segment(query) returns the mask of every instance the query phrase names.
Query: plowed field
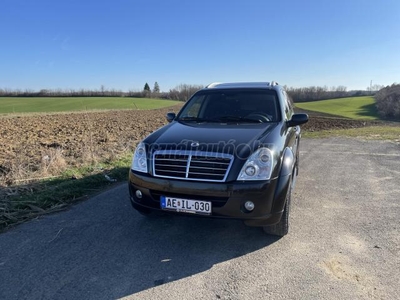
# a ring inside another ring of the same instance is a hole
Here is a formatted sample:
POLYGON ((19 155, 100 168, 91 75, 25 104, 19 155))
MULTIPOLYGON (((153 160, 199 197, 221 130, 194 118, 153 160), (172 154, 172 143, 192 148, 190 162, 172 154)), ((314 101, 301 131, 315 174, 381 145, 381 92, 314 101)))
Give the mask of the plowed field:
POLYGON ((308 123, 302 125, 303 130, 308 131, 318 131, 322 130, 341 129, 358 128, 367 126, 380 125, 384 124, 380 121, 364 121, 356 120, 341 118, 337 118, 327 117, 316 115, 311 114, 308 123))
POLYGON ((120 154, 133 149, 136 142, 166 123, 165 114, 169 111, 178 111, 180 106, 153 110, 129 110, 98 112, 38 115, 9 117, 8 116, 0 118, 0 185, 16 183, 15 181, 37 176, 54 175, 61 169, 70 166, 77 166, 96 161, 113 160, 120 154))

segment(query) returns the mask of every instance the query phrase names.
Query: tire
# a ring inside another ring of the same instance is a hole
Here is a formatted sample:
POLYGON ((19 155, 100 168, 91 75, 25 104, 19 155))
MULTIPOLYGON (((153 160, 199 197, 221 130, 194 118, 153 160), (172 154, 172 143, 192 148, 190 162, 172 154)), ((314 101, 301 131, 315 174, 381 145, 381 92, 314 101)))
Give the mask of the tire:
POLYGON ((291 197, 292 187, 290 186, 286 201, 285 207, 280 221, 276 224, 268 226, 264 226, 263 228, 264 232, 270 235, 273 235, 282 237, 289 233, 289 219, 290 211, 291 197))

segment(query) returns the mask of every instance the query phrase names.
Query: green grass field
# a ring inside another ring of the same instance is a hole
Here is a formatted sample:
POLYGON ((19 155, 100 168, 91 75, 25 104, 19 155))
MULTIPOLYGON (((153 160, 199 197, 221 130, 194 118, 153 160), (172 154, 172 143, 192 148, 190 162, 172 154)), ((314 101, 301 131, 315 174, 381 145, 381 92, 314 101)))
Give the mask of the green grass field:
POLYGON ((153 109, 166 107, 175 105, 183 102, 157 99, 139 98, 105 97, 40 97, 0 97, 0 114, 17 113, 28 113, 51 112, 62 112, 73 111, 96 110, 125 109, 153 109))
POLYGON ((373 97, 368 96, 366 97, 357 97, 334 99, 324 100, 309 102, 295 103, 295 106, 301 109, 320 112, 339 116, 353 119, 357 119, 374 120, 379 119, 375 105, 375 101, 373 97))

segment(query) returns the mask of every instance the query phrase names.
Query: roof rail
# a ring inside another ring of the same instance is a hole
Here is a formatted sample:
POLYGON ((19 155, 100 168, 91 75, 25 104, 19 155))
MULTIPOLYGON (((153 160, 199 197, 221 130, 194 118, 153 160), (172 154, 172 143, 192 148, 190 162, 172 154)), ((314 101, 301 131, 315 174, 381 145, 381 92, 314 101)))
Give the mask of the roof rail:
POLYGON ((275 81, 271 81, 270 85, 273 86, 278 85, 280 84, 275 81))
POLYGON ((217 85, 221 84, 221 82, 215 82, 213 83, 212 83, 206 86, 206 88, 212 88, 216 86, 217 85))

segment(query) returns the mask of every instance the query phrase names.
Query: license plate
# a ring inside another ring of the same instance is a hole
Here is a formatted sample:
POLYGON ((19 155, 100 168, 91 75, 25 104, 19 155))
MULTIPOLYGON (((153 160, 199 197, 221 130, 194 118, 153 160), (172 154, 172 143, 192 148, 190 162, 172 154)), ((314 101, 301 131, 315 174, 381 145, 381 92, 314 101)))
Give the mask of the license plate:
POLYGON ((203 214, 207 215, 211 214, 212 208, 212 203, 207 201, 202 201, 186 199, 177 198, 171 197, 161 196, 160 200, 161 207, 162 209, 188 213, 199 214, 203 214))

